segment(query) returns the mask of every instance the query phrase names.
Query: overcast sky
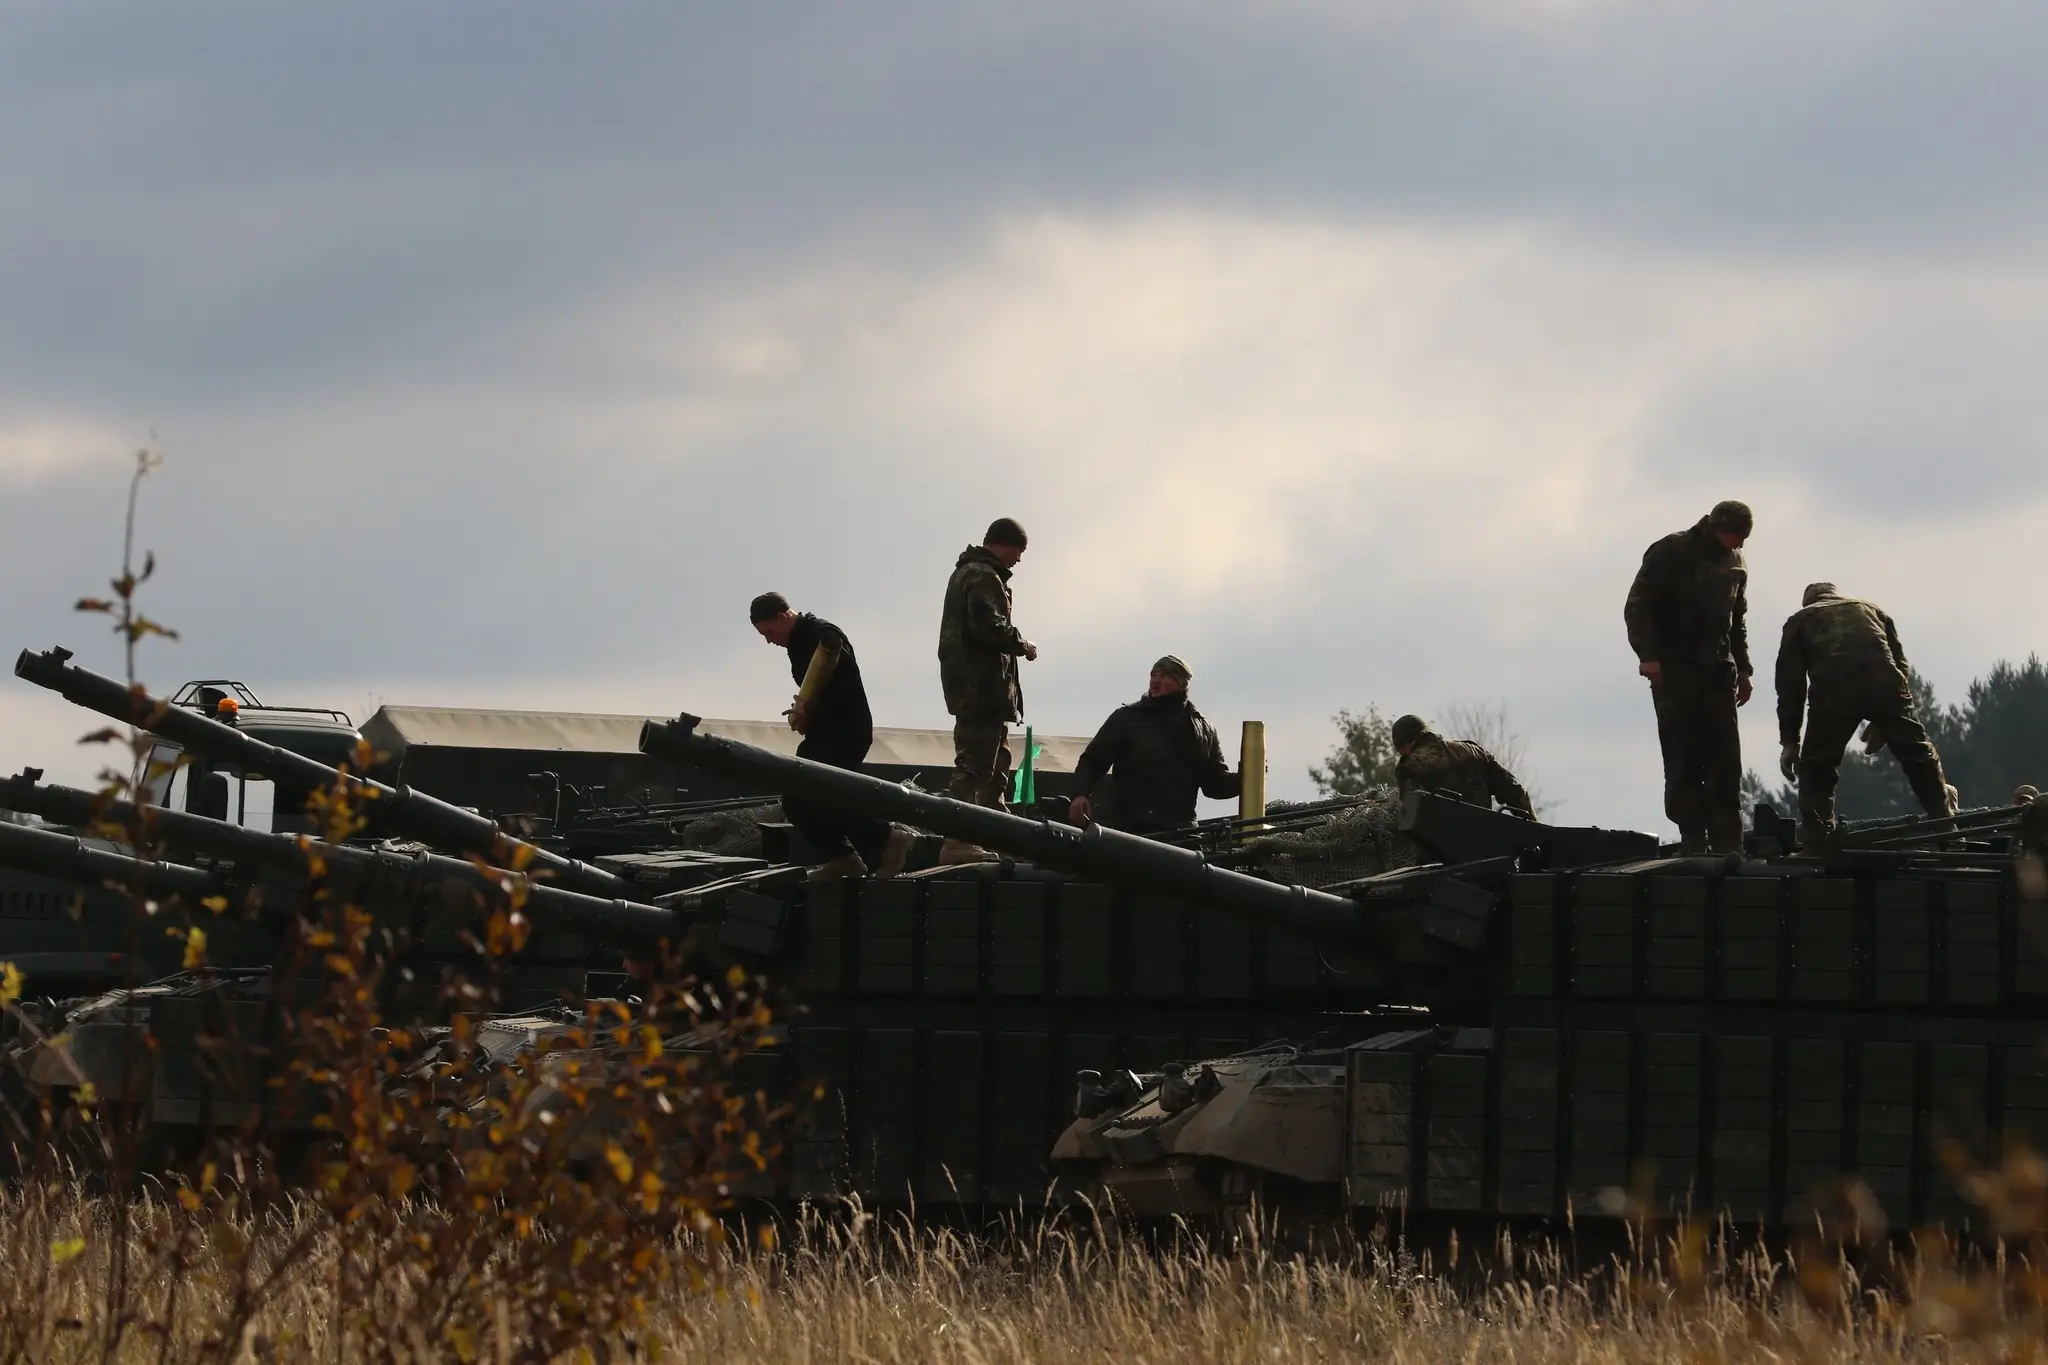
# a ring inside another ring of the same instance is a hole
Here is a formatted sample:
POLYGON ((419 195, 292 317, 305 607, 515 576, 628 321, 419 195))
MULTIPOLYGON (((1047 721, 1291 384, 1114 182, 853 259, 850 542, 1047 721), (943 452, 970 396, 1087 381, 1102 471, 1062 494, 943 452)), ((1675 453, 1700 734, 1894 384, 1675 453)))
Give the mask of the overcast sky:
MULTIPOLYGON (((745 600, 770 586, 849 629, 882 724, 944 725, 933 653, 940 596, 955 554, 1000 513, 1030 528, 1016 614, 1043 654, 1025 673, 1031 719, 1047 732, 1088 732, 1166 650, 1192 662, 1197 700, 1222 727, 1269 722, 1275 795, 1304 796, 1336 709, 1505 703, 1561 819, 1662 829, 1654 724, 1618 615, 1641 550, 1727 496, 1752 502, 1753 635, 1762 674, 1803 583, 1825 576, 1893 611, 1915 663, 1951 698, 1995 660, 2041 649, 2048 333, 2048 6, 2014 3, 1204 3, 427 5, 0 1, 0 645, 69 645, 112 670, 114 642, 67 607, 116 565, 123 479, 137 445, 161 447, 140 534, 163 566, 147 605, 184 635, 144 656, 150 681, 234 674, 271 699, 365 711, 377 701, 773 716, 789 693, 786 669, 746 628, 745 600)), ((0 690, 0 763, 80 776, 80 715, 11 679, 0 690)), ((1745 715, 1749 762, 1775 760, 1767 690, 1745 715)))

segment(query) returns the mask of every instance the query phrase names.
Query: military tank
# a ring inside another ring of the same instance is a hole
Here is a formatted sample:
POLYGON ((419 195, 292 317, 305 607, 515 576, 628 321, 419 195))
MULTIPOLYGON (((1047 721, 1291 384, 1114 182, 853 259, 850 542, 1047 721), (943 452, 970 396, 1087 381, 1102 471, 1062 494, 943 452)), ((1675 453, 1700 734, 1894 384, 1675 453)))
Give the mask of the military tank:
MULTIPOLYGON (((796 1075, 825 1077, 833 1095, 823 1130, 797 1144, 796 1191, 851 1187, 872 1201, 1007 1203, 1044 1200, 1056 1187, 1046 1157, 1071 1116, 1077 1072, 1153 1074, 1175 1058, 1233 1053, 1263 1040, 1356 1030, 1367 1017, 1484 1017, 1489 984, 1505 970, 1488 938, 1494 900, 1485 883, 1507 873, 1517 848, 1537 848, 1557 865, 1655 852, 1655 840, 1633 832, 1553 828, 1436 798, 1418 803, 1401 836, 1429 855, 1423 864, 1354 885, 1292 886, 1222 863, 1223 851, 1008 815, 704 735, 687 718, 642 732, 646 749, 744 773, 752 781, 997 848, 1015 855, 1000 863, 937 870, 895 881, 803 886, 777 898, 785 916, 775 959, 806 1008, 791 1027, 789 1064, 796 1075)), ((696 899, 714 922, 729 894, 715 890, 696 899)))
MULTIPOLYGON (((990 811, 701 733, 689 716, 643 730, 642 749, 734 774, 753 790, 799 793, 1002 850, 1003 861, 884 880, 810 884, 770 865, 671 886, 658 848, 594 862, 797 996, 784 1047, 754 1059, 757 1083, 787 1093, 828 1092, 771 1182, 785 1198, 856 1191, 873 1204, 1008 1206, 1100 1192, 1138 1211, 1221 1218, 1253 1201, 1301 1200, 1352 1217, 1385 1207, 1494 1217, 1594 1215, 1648 1172, 1654 1202, 1768 1223, 1797 1216, 1811 1183, 1859 1171, 1898 1220, 1961 1215, 1939 1155, 1950 1136, 1982 1144, 2048 1127, 2048 1077, 2039 1063, 2048 956, 2034 936, 2018 813, 1979 811, 1950 824, 1888 824, 1794 859, 1787 822, 1761 810, 1745 859, 1667 858, 1649 835, 1545 825, 1420 792, 1400 803, 1391 869, 1306 877, 1301 844, 1259 820, 1147 839, 990 811)), ((1300 819, 1352 820, 1356 804, 1300 819)))
MULTIPOLYGON (((138 725, 158 736, 144 798, 160 843, 175 860, 184 834, 206 829, 197 857, 208 862, 265 847, 259 841, 228 842, 238 825, 286 836, 311 830, 306 797, 343 783, 353 791, 371 822, 361 838, 366 845, 396 839, 413 848, 483 858, 498 866, 524 865, 538 885, 614 900, 641 900, 686 886, 770 870, 755 825, 743 825, 756 836, 721 852, 648 836, 614 840, 607 856, 579 859, 562 839, 526 840, 504 824, 414 789, 343 771, 356 763, 360 736, 340 712, 267 707, 239 682, 192 683, 164 701, 77 666, 64 649, 22 653, 15 672, 101 714, 138 725), (248 821, 252 805, 261 805, 261 821, 248 821)), ((78 883, 16 867, 0 888, 0 954, 23 970, 31 990, 63 995, 69 987, 151 978, 177 966, 183 946, 166 936, 161 922, 137 927, 124 897, 108 892, 97 874, 78 883)), ((232 921, 221 925, 212 946, 220 964, 254 970, 270 960, 271 934, 232 921)), ((105 823, 84 801, 45 794, 16 806, 32 816, 76 827, 102 852, 118 851, 83 825, 105 823)), ((689 815, 699 827, 755 810, 758 799, 691 807, 689 815)), ((553 933, 536 949, 565 964, 580 951, 572 937, 553 933)), ((585 943, 590 967, 615 974, 619 963, 611 944, 585 943)), ((16 795, 33 792, 36 769, 15 780, 16 795)), ((269 847, 290 851, 292 839, 283 836, 269 847)))
MULTIPOLYGON (((205 969, 130 984, 62 1004, 28 1005, 11 1038, 17 1069, 33 1091, 62 1105, 85 1086, 133 1105, 157 1135, 241 1122, 267 1098, 279 1006, 318 996, 317 955, 294 954, 292 928, 308 906, 309 860, 298 835, 265 833, 188 812, 108 801, 94 793, 44 783, 30 770, 0 782, 0 805, 68 826, 108 825, 152 831, 152 855, 57 830, 0 825, 0 864, 83 886, 117 885, 148 901, 181 900, 207 936, 205 969), (157 847, 192 861, 153 856, 157 847)), ((525 886, 522 912, 534 927, 525 945, 486 979, 477 972, 483 913, 504 874, 409 844, 321 844, 323 890, 366 910, 395 967, 380 984, 379 1013, 388 1023, 433 1026, 448 1016, 447 987, 458 973, 493 992, 475 1002, 486 1010, 538 1017, 627 984, 618 967, 625 954, 655 960, 697 934, 686 912, 646 900, 596 897, 539 882, 525 886), (601 944, 613 973, 592 973, 584 967, 601 944)))
POLYGON ((1504 891, 1510 978, 1483 1026, 1433 1020, 1389 1021, 1338 1047, 1283 1046, 1077 1080, 1076 1119, 1054 1147, 1053 1164, 1079 1186, 1142 1214, 1242 1221, 1256 1201, 1318 1219, 1363 1208, 1543 1216, 1616 1214, 1648 1192, 1652 1208, 1764 1225, 1806 1221, 1845 1173, 1861 1178, 1895 1225, 1938 1223, 1967 1229, 1985 1216, 1958 1196, 1954 1163, 1993 1160, 2002 1143, 2048 1143, 2048 936, 2042 899, 2048 811, 2012 808, 1943 821, 1907 820, 1854 831, 1793 863, 1770 857, 1699 868, 1677 859, 1512 874, 1504 891))
POLYGON ((813 1012, 792 1035, 839 1081, 854 1182, 877 1194, 909 1186, 923 1198, 1007 1199, 1047 1185, 1048 1168, 1024 1153, 1059 1101, 1078 1109, 1046 1148, 1058 1189, 1107 1195, 1138 1212, 1212 1219, 1280 1194, 1357 1213, 1381 1209, 1547 1218, 1618 1212, 1623 1190, 1646 1194, 1651 1206, 1769 1225, 1803 1217, 1810 1192, 1848 1172, 1861 1177, 1897 1223, 1971 1220, 1943 1161, 1950 1142, 1982 1155, 2006 1139, 2048 1144, 2048 933, 2042 919, 2043 813, 2033 806, 1848 829, 1823 849, 1795 850, 1788 821, 1761 807, 1744 857, 1666 857, 1647 835, 1545 826, 1421 791, 1405 799, 1402 828, 1431 858, 1420 865, 1312 890, 1221 867, 1198 850, 976 808, 696 733, 690 716, 643 731, 642 746, 1001 850, 1017 860, 914 881, 813 889, 790 902, 790 936, 813 1012))
MULTIPOLYGON (((740 876, 801 874, 760 859, 679 849, 605 857, 603 868, 515 838, 492 821, 408 788, 345 773, 334 764, 356 762, 356 733, 337 712, 276 712, 237 684, 191 684, 167 702, 80 668, 62 650, 23 655, 17 671, 115 719, 134 720, 160 737, 141 805, 43 782, 36 768, 0 781, 0 806, 50 826, 0 825, 0 868, 7 869, 0 958, 16 962, 29 998, 6 1041, 37 1090, 58 1100, 85 1085, 144 1106, 144 1118, 158 1128, 237 1120, 223 1096, 258 1097, 278 1005, 319 988, 290 961, 291 934, 308 892, 307 797, 315 790, 350 787, 373 822, 360 840, 320 846, 326 888, 364 907, 394 964, 381 985, 380 1012, 389 1021, 428 1025, 447 1017, 446 986, 456 973, 476 975, 483 897, 503 876, 484 867, 524 867, 528 934, 521 949, 493 967, 485 1007, 525 1014, 625 990, 627 958, 659 958, 664 944, 724 955, 716 935, 698 937, 688 912, 657 902, 664 892, 740 876), (187 916, 206 934, 204 972, 180 972, 187 916), (268 830, 221 817, 247 814, 246 788, 263 782, 268 830), (137 913, 135 900, 181 901, 188 915, 137 913), (149 853, 141 856, 125 840, 146 830, 149 853), (36 919, 18 913, 33 897, 36 919)), ((731 915, 726 931, 743 935, 743 916, 731 915)))
MULTIPOLYGON (((1066 1077, 1083 1068, 1154 1067, 1171 1058, 1314 1029, 1325 1017, 1381 999, 1370 954, 1319 953, 1312 937, 1346 938, 1356 900, 1220 866, 1235 838, 1196 830, 1188 848, 1131 840, 1122 854, 1143 864, 1113 875, 1042 852, 1037 865, 938 870, 890 883, 801 884, 799 872, 754 859, 713 865, 690 851, 643 846, 583 865, 629 885, 623 897, 600 881, 599 899, 643 901, 683 917, 702 943, 789 987, 802 1003, 782 1051, 754 1059, 759 1082, 770 1089, 825 1078, 833 1099, 797 1140, 778 1189, 792 1195, 858 1190, 874 1201, 1006 1202, 1047 1196, 1049 1145, 1071 1112, 1066 1077), (1218 901, 1262 903, 1266 919, 1233 914, 1218 901)), ((305 790, 339 780, 333 767, 271 752, 235 724, 158 704, 55 653, 25 655, 17 671, 118 719, 136 718, 194 755, 305 790)), ((161 874, 195 896, 218 893, 222 881, 290 903, 291 840, 262 846, 235 832, 161 813, 151 816, 173 862, 161 874)), ((493 825, 413 791, 356 779, 384 832, 509 857, 519 846, 493 825)), ((436 930, 439 897, 407 891, 430 883, 412 849, 386 848, 366 884, 426 966, 460 956, 460 934, 436 930)), ((587 969, 608 944, 592 936, 539 932, 518 970, 531 990, 508 1005, 536 1003, 548 992, 601 994, 616 987, 587 969)), ((1432 972, 1444 1003, 1467 992, 1439 938, 1470 936, 1458 919, 1459 888, 1423 869, 1411 887, 1440 890, 1432 919, 1407 926, 1416 980, 1432 972)), ((19 804, 61 820, 80 820, 85 794, 51 791, 28 775, 11 786, 19 804)), ((73 859, 68 873, 90 884, 131 864, 73 859)), ((259 942, 225 967, 247 970, 253 992, 268 946, 259 942)), ((753 790, 783 790, 776 769, 743 773, 753 790)), ((556 878, 564 861, 534 857, 541 877, 556 878)), ((457 901, 468 895, 464 878, 446 868, 457 901)), ((1265 835, 1283 833, 1290 817, 1275 816, 1265 835)), ((540 883, 575 892, 565 877, 540 883)))

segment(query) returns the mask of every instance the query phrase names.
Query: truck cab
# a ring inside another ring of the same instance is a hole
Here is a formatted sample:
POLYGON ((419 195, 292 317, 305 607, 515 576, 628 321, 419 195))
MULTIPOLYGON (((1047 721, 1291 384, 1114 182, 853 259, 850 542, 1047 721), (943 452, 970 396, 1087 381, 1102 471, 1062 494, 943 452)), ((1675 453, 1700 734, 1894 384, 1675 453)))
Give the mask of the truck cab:
MULTIPOLYGON (((0 868, 0 961, 12 962, 23 974, 29 994, 59 997, 87 993, 132 980, 148 980, 178 969, 183 945, 166 936, 166 923, 138 918, 127 896, 102 886, 82 886, 12 868, 0 868)), ((159 739, 151 753, 143 802, 226 820, 265 832, 314 832, 306 807, 307 792, 279 788, 266 776, 159 739)), ((233 725, 264 741, 328 764, 355 764, 361 736, 348 715, 336 709, 266 706, 247 685, 234 680, 206 679, 187 683, 174 694, 171 702, 233 725)), ((258 965, 269 959, 270 938, 252 925, 222 923, 214 928, 208 957, 219 966, 258 965)), ((170 847, 162 852, 177 861, 182 850, 170 847)))
MULTIPOLYGON (((175 741, 159 740, 150 757, 145 799, 152 804, 223 820, 265 832, 294 833, 314 832, 306 808, 307 792, 280 788, 267 776, 200 753, 187 754, 175 741)), ((187 707, 267 742, 331 766, 355 766, 363 737, 346 713, 329 708, 267 706, 246 685, 236 680, 206 679, 186 683, 170 700, 173 705, 187 707)))

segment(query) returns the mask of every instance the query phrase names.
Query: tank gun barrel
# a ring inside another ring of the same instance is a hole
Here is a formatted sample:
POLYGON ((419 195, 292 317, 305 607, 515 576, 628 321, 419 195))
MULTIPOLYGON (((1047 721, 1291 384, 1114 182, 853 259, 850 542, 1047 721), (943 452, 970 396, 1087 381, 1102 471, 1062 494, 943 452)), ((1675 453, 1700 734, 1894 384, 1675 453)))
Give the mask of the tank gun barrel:
POLYGON ((218 873, 173 863, 142 860, 122 851, 96 847, 76 835, 0 822, 0 864, 84 886, 119 882, 156 898, 180 894, 195 901, 222 892, 226 882, 218 873))
POLYGON ((640 736, 641 751, 759 780, 809 799, 899 821, 1004 852, 1054 870, 1163 889, 1293 931, 1322 944, 1356 945, 1372 939, 1368 912, 1349 898, 1274 882, 1213 865, 1198 852, 1093 825, 1082 828, 1025 818, 919 791, 856 772, 774 752, 731 739, 697 732, 699 718, 686 713, 673 722, 646 722, 640 736))
MULTIPOLYGON (((39 773, 32 769, 0 781, 0 806, 80 828, 104 823, 124 829, 147 828, 174 844, 233 859, 238 867, 301 871, 307 866, 309 850, 295 835, 266 833, 195 814, 104 799, 95 793, 38 781, 39 773)), ((649 904, 590 896, 544 884, 530 884, 525 907, 530 915, 565 929, 594 932, 648 944, 680 938, 679 919, 673 911, 649 904)), ((386 873, 398 884, 455 881, 481 891, 494 887, 496 877, 464 859, 323 843, 317 845, 322 859, 345 876, 366 883, 386 873)), ((79 845, 92 859, 67 854, 64 866, 87 873, 50 872, 70 880, 132 879, 136 865, 132 856, 79 845)), ((225 883, 219 874, 171 864, 148 864, 195 875, 204 881, 167 879, 160 890, 216 894, 225 883)), ((0 863, 10 862, 8 848, 0 845, 0 863)), ((54 845, 39 845, 55 858, 61 851, 54 845)), ((77 839, 51 834, 52 838, 78 845, 77 839)))
POLYGON ((504 833, 493 821, 403 785, 394 786, 338 770, 309 757, 266 742, 239 729, 71 663, 71 651, 57 648, 40 653, 24 650, 17 659, 15 675, 59 693, 76 704, 122 722, 135 725, 194 750, 259 773, 287 788, 315 792, 343 782, 356 796, 369 798, 371 816, 384 827, 447 850, 479 855, 500 866, 512 866, 522 855, 528 868, 551 876, 558 885, 596 896, 615 897, 629 892, 631 883, 591 865, 528 845, 504 833))

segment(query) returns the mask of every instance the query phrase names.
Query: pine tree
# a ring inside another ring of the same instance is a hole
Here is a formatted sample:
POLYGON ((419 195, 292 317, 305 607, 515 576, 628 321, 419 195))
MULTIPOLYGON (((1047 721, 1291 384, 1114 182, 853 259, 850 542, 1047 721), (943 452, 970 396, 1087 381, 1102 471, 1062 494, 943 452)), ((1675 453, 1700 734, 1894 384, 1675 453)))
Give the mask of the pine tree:
POLYGON ((1340 733, 1339 744, 1332 750, 1322 766, 1309 768, 1308 775, 1324 796, 1356 795, 1374 787, 1394 785, 1397 757, 1390 733, 1390 724, 1372 704, 1361 715, 1342 709, 1332 718, 1340 733))
POLYGON ((2003 659, 1969 687, 1967 701, 1954 715, 1956 728, 1963 732, 1952 759, 1948 747, 1942 747, 1951 782, 1957 786, 1966 805, 1993 806, 2009 804, 2016 788, 2023 783, 2041 786, 2048 781, 2048 666, 2036 655, 2018 667, 2003 659))

